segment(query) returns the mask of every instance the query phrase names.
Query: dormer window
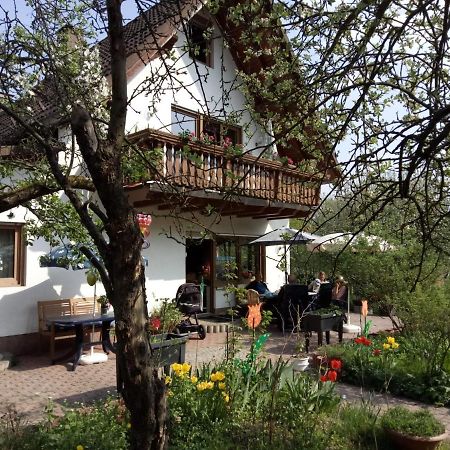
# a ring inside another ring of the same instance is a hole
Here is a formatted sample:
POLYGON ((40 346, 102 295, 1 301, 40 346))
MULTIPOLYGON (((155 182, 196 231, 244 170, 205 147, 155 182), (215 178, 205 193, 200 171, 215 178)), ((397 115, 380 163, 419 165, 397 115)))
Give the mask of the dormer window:
POLYGON ((196 18, 189 23, 189 34, 188 38, 189 48, 189 54, 191 58, 208 66, 213 67, 212 47, 212 40, 209 35, 212 24, 204 19, 196 18))

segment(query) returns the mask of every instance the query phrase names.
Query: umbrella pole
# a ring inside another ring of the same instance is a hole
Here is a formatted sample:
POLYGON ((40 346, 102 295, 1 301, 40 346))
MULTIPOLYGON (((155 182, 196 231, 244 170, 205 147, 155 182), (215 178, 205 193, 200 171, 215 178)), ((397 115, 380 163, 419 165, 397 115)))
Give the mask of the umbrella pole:
MULTIPOLYGON (((93 337, 95 333, 95 323, 92 324, 92 329, 90 337, 90 341, 91 345, 89 354, 83 354, 80 359, 80 364, 84 365, 88 365, 97 363, 106 362, 108 358, 107 354, 104 353, 94 352, 93 337)), ((96 282, 94 285, 94 295, 93 314, 93 318, 95 318, 96 294, 96 282)))
POLYGON ((287 253, 286 242, 284 245, 284 250, 285 268, 285 284, 289 283, 288 282, 288 276, 287 259, 287 253))

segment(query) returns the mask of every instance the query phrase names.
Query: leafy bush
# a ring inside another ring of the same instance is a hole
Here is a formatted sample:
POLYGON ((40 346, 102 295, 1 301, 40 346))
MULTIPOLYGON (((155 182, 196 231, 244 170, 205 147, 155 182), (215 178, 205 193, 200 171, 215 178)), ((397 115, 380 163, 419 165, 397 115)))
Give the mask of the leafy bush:
POLYGON ((402 406, 398 406, 388 410, 381 418, 381 423, 384 428, 393 430, 407 435, 423 437, 430 437, 439 435, 445 432, 445 426, 437 420, 428 410, 423 409, 415 411, 411 411, 402 406))
POLYGON ((402 297, 394 296, 392 300, 397 315, 404 326, 405 335, 409 336, 412 346, 415 350, 410 352, 412 357, 426 362, 425 372, 428 377, 433 377, 440 374, 445 369, 445 364, 449 362, 450 348, 450 323, 448 319, 450 312, 450 298, 448 294, 450 287, 450 282, 440 285, 418 286, 414 292, 402 297))
POLYGON ((73 450, 78 448, 83 449, 110 450, 124 450, 128 448, 127 431, 129 427, 128 413, 123 404, 115 399, 109 399, 88 407, 80 407, 76 409, 67 409, 61 418, 54 415, 51 403, 46 410, 47 416, 46 420, 36 426, 28 427, 18 422, 18 418, 9 415, 8 421, 2 420, 0 424, 0 448, 15 450, 73 450), (14 423, 13 427, 7 425, 14 423))

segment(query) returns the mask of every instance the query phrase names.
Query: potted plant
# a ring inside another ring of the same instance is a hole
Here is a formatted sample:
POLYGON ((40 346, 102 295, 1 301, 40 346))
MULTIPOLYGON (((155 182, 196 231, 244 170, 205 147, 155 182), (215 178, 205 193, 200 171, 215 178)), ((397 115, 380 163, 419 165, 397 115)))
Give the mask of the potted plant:
POLYGON ((292 356, 292 369, 296 372, 300 371, 304 371, 308 368, 309 364, 309 357, 308 352, 305 351, 305 339, 301 333, 297 332, 297 341, 294 348, 294 353, 292 356))
POLYGON ((152 349, 152 356, 158 367, 163 366, 166 373, 169 373, 170 364, 184 362, 185 354, 185 348, 188 336, 176 334, 177 328, 183 319, 183 315, 176 305, 176 302, 167 298, 162 299, 158 299, 159 304, 152 312, 146 324, 146 329, 149 335, 149 339, 152 349))
MULTIPOLYGON (((147 322, 147 330, 151 336, 172 333, 182 321, 183 315, 177 307, 175 302, 167 298, 156 300, 161 303, 153 310, 147 322)), ((154 342, 156 338, 151 338, 154 342)))
POLYGON ((109 309, 110 305, 109 301, 106 295, 102 295, 98 297, 97 302, 98 303, 100 304, 101 310, 101 314, 107 314, 109 309))
POLYGON ((386 433, 391 441, 399 448, 406 450, 434 450, 447 436, 444 425, 438 420, 427 410, 423 409, 412 411, 402 406, 397 406, 388 410, 381 418, 381 424, 386 433))
POLYGON ((306 331, 315 331, 320 332, 330 330, 336 325, 342 321, 343 313, 340 307, 332 306, 327 308, 323 308, 306 313, 302 319, 302 329, 306 331))

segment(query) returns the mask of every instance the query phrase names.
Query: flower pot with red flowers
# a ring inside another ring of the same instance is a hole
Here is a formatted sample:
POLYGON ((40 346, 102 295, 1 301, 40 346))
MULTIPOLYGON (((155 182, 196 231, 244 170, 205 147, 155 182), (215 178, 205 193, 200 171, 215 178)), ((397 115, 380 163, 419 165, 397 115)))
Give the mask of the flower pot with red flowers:
POLYGON ((409 410, 402 406, 397 406, 388 410, 381 418, 381 424, 390 440, 396 448, 404 450, 434 450, 447 436, 444 425, 432 415, 430 411, 423 409, 413 411, 409 410))

